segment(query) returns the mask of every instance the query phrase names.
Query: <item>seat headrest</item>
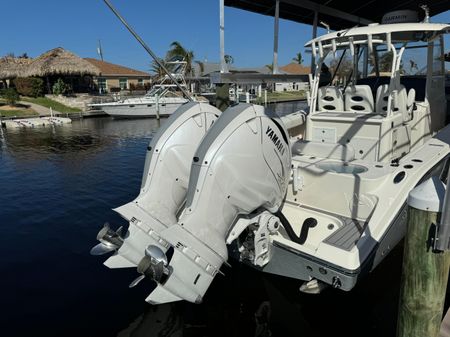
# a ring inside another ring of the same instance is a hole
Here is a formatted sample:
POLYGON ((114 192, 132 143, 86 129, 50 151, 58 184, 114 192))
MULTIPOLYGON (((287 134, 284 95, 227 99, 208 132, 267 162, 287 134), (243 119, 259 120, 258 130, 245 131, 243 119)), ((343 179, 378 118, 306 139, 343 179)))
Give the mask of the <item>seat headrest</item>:
POLYGON ((411 105, 413 104, 415 100, 416 92, 414 88, 411 88, 408 93, 407 98, 407 107, 413 106, 411 105))

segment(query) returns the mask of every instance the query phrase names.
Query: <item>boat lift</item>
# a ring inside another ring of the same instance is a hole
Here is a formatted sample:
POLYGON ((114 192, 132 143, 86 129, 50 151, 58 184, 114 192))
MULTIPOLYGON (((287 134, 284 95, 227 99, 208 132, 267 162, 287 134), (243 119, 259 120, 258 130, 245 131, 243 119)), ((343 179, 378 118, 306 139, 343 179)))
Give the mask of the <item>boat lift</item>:
MULTIPOLYGON (((304 82, 304 75, 288 74, 279 74, 278 69, 278 54, 279 18, 284 19, 312 26, 312 39, 317 38, 317 29, 319 24, 330 30, 339 30, 354 26, 366 25, 376 22, 380 22, 386 11, 385 6, 381 6, 381 1, 376 0, 365 3, 356 8, 352 2, 345 3, 341 1, 331 0, 258 0, 254 1, 242 0, 219 0, 220 22, 220 51, 221 73, 211 75, 211 83, 218 85, 234 83, 257 83, 304 82), (225 20, 224 7, 231 7, 274 17, 273 52, 273 69, 272 74, 232 73, 228 72, 225 60, 225 20)), ((450 9, 450 2, 438 2, 430 0, 413 0, 407 1, 393 0, 390 7, 391 11, 406 10, 418 10, 423 4, 428 7, 430 17, 450 9)), ((312 58, 311 69, 315 66, 312 58)))

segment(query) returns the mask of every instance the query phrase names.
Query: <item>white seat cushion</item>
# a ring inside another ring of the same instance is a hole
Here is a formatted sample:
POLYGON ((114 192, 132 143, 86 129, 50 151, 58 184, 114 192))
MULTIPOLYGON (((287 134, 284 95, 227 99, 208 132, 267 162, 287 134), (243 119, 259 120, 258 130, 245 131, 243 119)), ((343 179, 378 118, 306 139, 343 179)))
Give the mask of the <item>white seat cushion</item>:
POLYGON ((363 113, 369 113, 374 112, 374 102, 372 92, 370 86, 366 85, 351 85, 346 88, 345 93, 345 107, 346 111, 350 111, 358 113, 358 112, 363 113))
POLYGON ((338 87, 332 86, 327 86, 319 88, 318 101, 318 111, 344 111, 344 102, 342 93, 338 87))
MULTIPOLYGON (((411 115, 409 111, 407 106, 408 100, 407 90, 404 86, 400 84, 397 89, 397 95, 395 95, 395 98, 392 103, 392 108, 391 108, 394 113, 401 113, 403 117, 403 121, 406 122, 411 119, 411 115)), ((379 113, 387 113, 387 108, 389 96, 389 84, 385 84, 379 86, 377 90, 376 97, 376 111, 379 113)), ((415 92, 411 93, 415 97, 415 92)), ((414 98, 411 99, 414 101, 414 98)))
POLYGON ((389 95, 389 86, 388 84, 385 84, 378 86, 376 94, 376 112, 378 113, 382 113, 386 114, 387 112, 387 107, 389 95))

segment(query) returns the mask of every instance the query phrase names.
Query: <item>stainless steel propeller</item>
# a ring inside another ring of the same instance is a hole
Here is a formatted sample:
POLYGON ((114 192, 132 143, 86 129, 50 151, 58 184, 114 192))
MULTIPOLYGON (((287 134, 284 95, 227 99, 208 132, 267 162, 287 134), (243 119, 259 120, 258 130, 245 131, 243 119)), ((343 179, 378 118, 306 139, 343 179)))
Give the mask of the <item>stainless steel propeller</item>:
POLYGON ((145 255, 139 263, 137 267, 137 272, 142 274, 130 283, 129 288, 135 287, 140 282, 146 277, 147 277, 159 283, 169 276, 170 272, 168 265, 168 259, 165 253, 158 247, 153 245, 149 245, 145 250, 145 255))
POLYGON ((103 227, 97 235, 97 239, 100 243, 93 247, 90 252, 91 255, 103 255, 108 253, 114 251, 118 250, 122 245, 124 240, 122 237, 122 227, 120 227, 115 231, 110 228, 108 223, 105 223, 103 227))

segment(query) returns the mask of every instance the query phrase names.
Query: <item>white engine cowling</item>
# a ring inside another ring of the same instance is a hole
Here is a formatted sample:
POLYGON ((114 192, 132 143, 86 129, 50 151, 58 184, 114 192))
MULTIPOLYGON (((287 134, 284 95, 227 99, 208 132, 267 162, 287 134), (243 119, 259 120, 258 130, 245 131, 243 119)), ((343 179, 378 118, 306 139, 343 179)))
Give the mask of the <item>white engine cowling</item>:
POLYGON ((211 126, 221 114, 220 110, 206 103, 191 102, 183 105, 174 112, 156 133, 148 146, 140 194, 135 200, 115 209, 124 218, 129 221, 129 228, 126 236, 116 254, 105 261, 105 265, 111 268, 136 267, 144 257, 146 248, 150 245, 156 246, 165 252, 169 246, 164 240, 160 238, 159 233, 177 222, 177 213, 182 207, 186 197, 192 158, 199 144, 211 126))
POLYGON ((208 132, 200 144, 194 156, 190 174, 186 205, 176 224, 160 232, 160 237, 174 248, 174 254, 167 268, 169 275, 150 295, 146 300, 152 303, 163 303, 182 299, 197 303, 201 301, 212 280, 228 257, 226 243, 227 235, 236 222, 239 215, 248 214, 261 209, 274 213, 279 209, 282 204, 287 188, 290 172, 291 155, 288 142, 288 133, 279 119, 266 113, 262 106, 241 104, 226 110, 208 132))

